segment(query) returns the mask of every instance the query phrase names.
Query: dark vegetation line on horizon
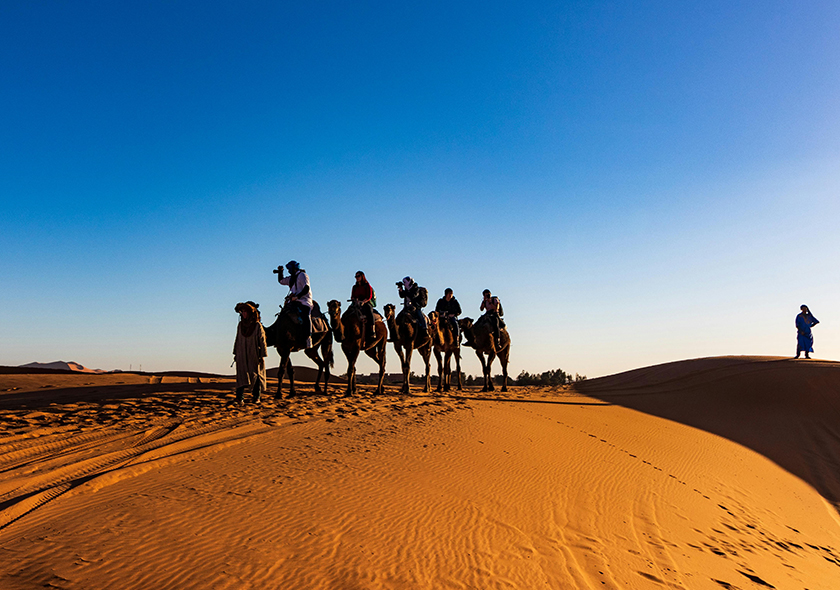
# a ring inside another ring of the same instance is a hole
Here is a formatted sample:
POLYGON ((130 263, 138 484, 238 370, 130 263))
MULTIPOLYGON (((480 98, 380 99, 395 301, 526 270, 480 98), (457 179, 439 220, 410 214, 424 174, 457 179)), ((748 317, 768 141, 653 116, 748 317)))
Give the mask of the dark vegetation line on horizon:
MULTIPOLYGON (((0 374, 53 374, 98 375, 129 374, 188 377, 230 378, 234 375, 227 375, 211 373, 190 371, 127 371, 119 370, 91 373, 66 369, 27 368, 15 366, 0 366, 0 374)), ((535 386, 555 386, 566 385, 588 379, 585 375, 572 374, 558 368, 540 373, 529 373, 523 370, 513 381, 512 385, 535 386)), ((462 371, 462 379, 465 385, 483 385, 483 378, 479 376, 468 375, 462 371)), ((421 383, 426 378, 411 371, 410 376, 412 383, 421 383)), ((503 376, 500 374, 493 376, 494 383, 501 385, 503 376)), ((360 382, 366 383, 368 376, 358 375, 360 382)), ((432 381, 436 386, 438 375, 431 375, 432 381)), ((347 376, 340 374, 340 378, 347 376)))
MULTIPOLYGON (((523 370, 516 378, 512 380, 512 385, 529 386, 558 386, 567 385, 588 379, 585 375, 567 373, 560 368, 539 373, 532 374, 523 370)), ((483 377, 479 376, 468 375, 462 372, 462 380, 465 385, 483 385, 483 377)), ((412 384, 421 384, 426 381, 424 376, 416 374, 412 370, 410 377, 412 384)), ((493 380, 496 385, 503 385, 503 375, 498 374, 493 376, 493 380)), ((437 385, 438 376, 432 374, 431 379, 433 384, 437 385)), ((361 379, 361 375, 357 378, 361 379)))

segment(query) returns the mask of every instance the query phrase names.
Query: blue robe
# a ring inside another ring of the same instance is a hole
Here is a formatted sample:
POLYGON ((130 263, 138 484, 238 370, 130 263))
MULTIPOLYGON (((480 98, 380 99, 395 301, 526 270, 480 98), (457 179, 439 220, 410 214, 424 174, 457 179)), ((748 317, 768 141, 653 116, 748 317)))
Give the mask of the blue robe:
POLYGON ((801 352, 810 353, 814 352, 813 347, 813 336, 811 328, 820 322, 813 315, 801 313, 796 316, 795 324, 797 329, 797 356, 801 352))

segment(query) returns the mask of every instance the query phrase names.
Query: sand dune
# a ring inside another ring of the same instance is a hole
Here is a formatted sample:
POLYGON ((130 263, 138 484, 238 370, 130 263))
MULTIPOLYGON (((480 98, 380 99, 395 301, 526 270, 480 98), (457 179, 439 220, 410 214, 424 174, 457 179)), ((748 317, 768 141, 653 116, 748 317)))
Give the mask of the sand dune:
POLYGON ((777 357, 721 357, 672 363, 593 380, 579 384, 580 391, 610 402, 706 430, 753 449, 809 483, 840 510, 840 362, 806 361, 777 357))
POLYGON ((228 380, 112 383, 54 382, 53 399, 37 385, 40 374, 25 388, 21 377, 0 376, 0 551, 0 588, 683 588, 688 589, 837 588, 840 577, 840 525, 832 505, 834 447, 818 445, 797 429, 832 433, 838 427, 836 363, 797 364, 773 359, 723 358, 674 363, 587 382, 577 390, 517 388, 506 394, 471 391, 449 396, 361 395, 351 398, 308 395, 285 402, 266 401, 262 406, 231 407, 232 383, 228 380), (806 473, 823 473, 817 483, 793 471, 798 464, 806 473), (798 442, 807 446, 784 454, 776 448, 798 442))
POLYGON ((33 362, 22 365, 17 368, 24 369, 30 369, 57 370, 78 372, 87 373, 102 373, 107 372, 101 369, 94 369, 88 368, 74 361, 64 362, 66 361, 55 361, 47 363, 33 362))

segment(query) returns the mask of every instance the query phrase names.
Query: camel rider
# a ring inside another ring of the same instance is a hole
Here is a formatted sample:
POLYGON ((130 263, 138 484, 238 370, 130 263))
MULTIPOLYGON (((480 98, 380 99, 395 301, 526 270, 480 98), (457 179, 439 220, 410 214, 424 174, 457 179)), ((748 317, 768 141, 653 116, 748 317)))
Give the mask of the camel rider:
POLYGON ((494 341, 496 350, 500 349, 500 317, 503 316, 503 309, 499 298, 492 295, 489 289, 483 290, 483 299, 480 308, 481 311, 485 311, 484 316, 489 323, 493 331, 494 341))
POLYGON ((373 302, 374 292, 371 286, 368 282, 363 271, 357 271, 355 275, 355 283, 351 292, 351 301, 358 304, 361 311, 365 318, 366 324, 366 343, 370 344, 376 339, 375 330, 375 325, 373 311, 373 302))
MULTIPOLYGON (((414 309, 421 330, 428 331, 425 315, 422 310, 428 301, 424 301, 424 294, 421 287, 409 276, 405 276, 402 280, 397 282, 398 291, 398 295, 403 298, 404 307, 414 309)), ((425 297, 428 296, 426 291, 425 297)))
POLYGON ((436 311, 440 317, 448 319, 454 336, 456 341, 460 343, 460 338, 458 321, 458 317, 462 312, 460 305, 455 297, 451 288, 445 288, 444 297, 439 299, 436 305, 436 311))
POLYGON ((301 348, 311 348, 312 321, 311 317, 313 302, 309 278, 305 270, 301 269, 298 261, 290 260, 285 267, 289 273, 288 277, 284 277, 283 267, 279 266, 274 272, 278 274, 278 283, 289 287, 289 293, 285 299, 285 306, 292 304, 299 309, 304 319, 306 330, 306 338, 296 344, 301 348))

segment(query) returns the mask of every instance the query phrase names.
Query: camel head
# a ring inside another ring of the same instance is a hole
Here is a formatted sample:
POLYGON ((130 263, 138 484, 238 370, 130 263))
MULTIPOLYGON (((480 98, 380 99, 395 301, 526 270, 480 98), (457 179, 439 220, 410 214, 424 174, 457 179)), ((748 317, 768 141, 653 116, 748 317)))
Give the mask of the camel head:
POLYGON ((331 319, 338 320, 340 316, 341 305, 339 301, 335 300, 330 300, 327 304, 328 308, 328 312, 331 319))
POLYGON ((393 316, 394 315, 395 307, 393 304, 389 303, 384 306, 383 310, 384 312, 384 316, 386 320, 390 320, 393 316))
POLYGON ((465 317, 458 321, 459 326, 462 332, 465 332, 472 329, 473 325, 473 321, 470 317, 465 317))
POLYGON ((431 311, 428 315, 429 321, 432 326, 436 329, 438 328, 438 323, 439 315, 437 311, 431 311))

